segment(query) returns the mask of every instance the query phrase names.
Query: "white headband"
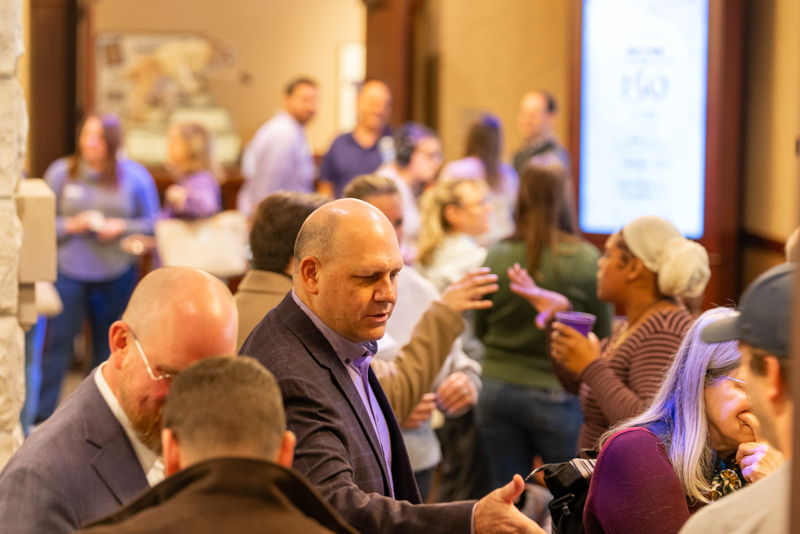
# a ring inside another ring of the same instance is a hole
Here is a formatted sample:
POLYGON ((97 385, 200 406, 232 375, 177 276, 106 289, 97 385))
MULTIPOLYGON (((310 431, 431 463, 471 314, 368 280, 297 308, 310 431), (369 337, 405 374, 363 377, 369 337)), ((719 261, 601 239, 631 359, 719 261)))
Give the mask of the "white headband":
POLYGON ((683 295, 689 297, 700 296, 707 285, 710 275, 708 254, 702 245, 684 238, 672 224, 663 218, 652 216, 643 216, 632 221, 623 227, 622 234, 625 243, 633 254, 651 271, 658 274, 658 285, 662 294, 670 296, 683 295))

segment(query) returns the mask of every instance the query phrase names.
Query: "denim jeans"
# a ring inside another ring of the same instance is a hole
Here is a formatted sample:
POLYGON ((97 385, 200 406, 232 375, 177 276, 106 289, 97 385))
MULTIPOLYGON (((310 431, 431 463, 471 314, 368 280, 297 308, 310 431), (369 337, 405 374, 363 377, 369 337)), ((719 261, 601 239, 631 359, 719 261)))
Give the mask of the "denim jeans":
POLYGON ((478 424, 489 460, 494 489, 511 481, 515 473, 526 477, 532 470, 534 457, 539 455, 545 463, 554 463, 567 461, 575 457, 578 433, 583 420, 578 398, 561 390, 543 390, 509 383, 483 376, 483 386, 477 408, 478 424))
POLYGON ((107 359, 110 353, 108 338, 109 329, 112 323, 121 318, 137 280, 137 267, 133 266, 119 278, 104 282, 84 282, 68 278, 59 272, 55 286, 63 304, 63 313, 47 320, 46 330, 41 365, 41 382, 36 421, 42 421, 50 416, 57 406, 63 379, 69 368, 73 355, 74 339, 81 330, 84 320, 88 317, 91 326, 92 338, 92 356, 91 367, 94 368, 107 359))

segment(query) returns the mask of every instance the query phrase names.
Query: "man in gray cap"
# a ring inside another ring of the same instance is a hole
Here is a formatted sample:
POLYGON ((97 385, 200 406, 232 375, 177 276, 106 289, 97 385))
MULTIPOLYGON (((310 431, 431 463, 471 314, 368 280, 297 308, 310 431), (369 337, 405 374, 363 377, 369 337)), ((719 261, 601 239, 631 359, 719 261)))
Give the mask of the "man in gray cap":
MULTIPOLYGON (((789 345, 793 289, 797 265, 783 264, 764 273, 751 284, 742 296, 739 315, 718 321, 706 327, 702 333, 702 340, 707 343, 717 343, 738 340, 742 358, 739 376, 743 381, 754 412, 761 425, 761 431, 768 442, 776 446, 787 460, 791 459, 793 406, 790 384, 790 362, 789 345)), ((723 532, 727 533, 768 533, 789 532, 789 500, 791 492, 791 461, 780 464, 780 455, 773 455, 764 450, 749 454, 750 460, 742 462, 745 479, 754 471, 772 472, 757 483, 729 496, 695 514, 681 530, 682 534, 723 532)), ((737 453, 737 459, 752 451, 743 451, 744 444, 737 453)))

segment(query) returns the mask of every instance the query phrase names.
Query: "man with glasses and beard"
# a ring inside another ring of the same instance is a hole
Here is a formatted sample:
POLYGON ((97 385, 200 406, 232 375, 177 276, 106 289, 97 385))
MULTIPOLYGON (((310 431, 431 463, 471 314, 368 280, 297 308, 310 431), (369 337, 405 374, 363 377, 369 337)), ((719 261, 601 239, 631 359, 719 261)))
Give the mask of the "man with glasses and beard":
POLYGON ((109 330, 110 358, 91 373, 53 415, 36 430, 11 459, 0 475, 0 513, 3 533, 71 533, 88 521, 108 515, 134 499, 139 493, 164 479, 164 468, 161 458, 161 412, 173 377, 194 362, 213 356, 234 354, 238 325, 236 308, 229 290, 219 279, 197 269, 175 267, 156 270, 145 277, 136 288, 121 320, 114 322, 109 330))

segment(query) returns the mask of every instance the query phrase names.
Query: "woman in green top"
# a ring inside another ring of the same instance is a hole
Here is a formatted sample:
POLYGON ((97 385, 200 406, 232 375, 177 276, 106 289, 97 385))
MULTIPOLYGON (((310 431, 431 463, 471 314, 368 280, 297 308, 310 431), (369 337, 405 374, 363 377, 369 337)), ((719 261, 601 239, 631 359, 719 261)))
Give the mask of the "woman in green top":
POLYGON ((537 312, 526 300, 511 291, 508 274, 518 264, 533 275, 538 285, 566 296, 575 310, 597 315, 594 331, 600 339, 610 334, 612 313, 610 307, 597 298, 597 262, 600 251, 580 237, 573 217, 559 217, 571 204, 565 189, 566 173, 560 165, 530 165, 522 174, 515 218, 518 227, 512 237, 496 244, 489 252, 485 263, 499 278, 500 291, 490 296, 494 306, 475 315, 475 332, 486 348, 483 370, 484 387, 478 403, 478 423, 490 460, 496 486, 516 474, 525 475, 531 471, 535 456, 540 456, 545 463, 566 461, 574 457, 582 415, 577 398, 562 389, 548 359, 546 333, 534 325, 537 312))

